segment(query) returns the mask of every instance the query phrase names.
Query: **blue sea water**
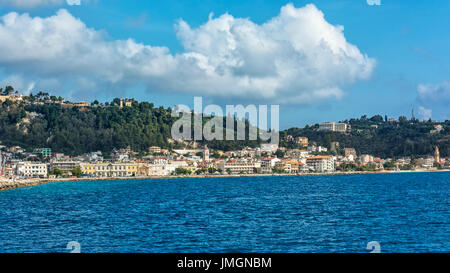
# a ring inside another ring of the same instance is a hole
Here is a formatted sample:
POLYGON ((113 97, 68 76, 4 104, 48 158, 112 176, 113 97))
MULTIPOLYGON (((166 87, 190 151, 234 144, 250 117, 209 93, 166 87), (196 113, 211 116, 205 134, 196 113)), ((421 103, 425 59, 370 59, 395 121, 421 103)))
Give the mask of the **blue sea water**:
POLYGON ((368 242, 378 241, 382 252, 450 252, 450 173, 411 173, 406 174, 379 174, 332 176, 266 177, 180 179, 152 180, 98 181, 48 183, 43 185, 0 192, 0 252, 70 252, 65 248, 70 241, 80 242, 81 252, 371 252, 365 248, 368 242))

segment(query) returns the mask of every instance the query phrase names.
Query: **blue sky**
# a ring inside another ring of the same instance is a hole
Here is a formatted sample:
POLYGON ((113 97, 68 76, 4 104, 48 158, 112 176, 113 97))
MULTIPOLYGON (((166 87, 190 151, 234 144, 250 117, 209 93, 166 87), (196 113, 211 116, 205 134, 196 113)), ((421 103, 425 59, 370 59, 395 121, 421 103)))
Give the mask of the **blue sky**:
MULTIPOLYGON (((307 4, 313 4, 318 11, 323 13, 325 22, 318 23, 334 27, 342 26, 346 43, 341 46, 347 49, 347 43, 357 48, 358 52, 353 55, 328 56, 322 48, 308 44, 293 53, 299 61, 288 62, 291 70, 304 65, 306 71, 320 70, 315 72, 293 72, 298 81, 291 78, 289 84, 284 84, 284 78, 267 81, 234 84, 242 76, 271 73, 268 68, 257 68, 273 62, 283 65, 290 59, 289 51, 278 53, 270 60, 270 54, 252 54, 247 44, 237 57, 228 59, 230 52, 225 52, 223 61, 243 60, 253 64, 240 68, 233 77, 218 80, 201 75, 198 82, 193 82, 200 60, 191 74, 166 68, 169 74, 155 75, 154 70, 143 76, 130 61, 131 70, 112 69, 111 64, 119 65, 121 58, 100 66, 106 55, 89 65, 83 62, 70 69, 71 60, 83 58, 83 51, 74 41, 75 49, 68 44, 66 50, 77 52, 74 58, 57 65, 42 56, 19 57, 27 54, 14 47, 1 48, 4 56, 0 53, 0 81, 2 85, 10 83, 20 88, 35 91, 46 88, 52 93, 69 97, 75 100, 91 100, 95 98, 104 101, 121 96, 151 101, 158 105, 193 104, 193 95, 202 95, 206 103, 229 104, 272 103, 280 104, 281 128, 298 127, 319 122, 382 114, 397 118, 402 114, 409 117, 413 106, 417 117, 441 120, 449 119, 450 93, 450 53, 450 20, 448 16, 450 1, 417 1, 381 0, 381 5, 368 5, 366 0, 280 1, 233 1, 204 0, 190 1, 171 0, 161 1, 82 0, 80 5, 70 5, 57 0, 31 6, 16 5, 14 0, 0 0, 0 16, 14 12, 44 19, 56 15, 59 10, 66 9, 69 15, 60 14, 59 19, 74 23, 73 18, 81 21, 86 27, 79 27, 80 35, 88 35, 86 29, 93 31, 102 38, 92 38, 91 45, 99 45, 102 50, 88 55, 90 60, 95 59, 96 53, 105 51, 105 44, 133 39, 135 44, 128 45, 127 50, 133 50, 140 45, 166 48, 166 52, 145 53, 145 57, 159 55, 158 60, 149 68, 143 63, 141 68, 162 70, 154 65, 164 62, 164 69, 174 62, 179 54, 198 52, 208 57, 215 70, 221 69, 220 59, 215 59, 215 50, 224 49, 218 41, 207 49, 201 44, 203 35, 210 35, 209 28, 201 29, 208 22, 210 15, 213 21, 226 13, 232 16, 234 26, 248 26, 247 22, 259 26, 280 15, 280 9, 290 2, 300 13, 307 4), (343 62, 330 68, 316 67, 316 62, 343 62), (91 73, 92 77, 83 72, 90 67, 103 71, 99 74, 91 73), (180 18, 190 27, 180 31, 180 18), (245 23, 240 22, 237 18, 246 18, 245 23), (124 76, 120 81, 115 79, 118 75, 124 76)), ((52 43, 52 36, 46 33, 30 33, 29 21, 18 23, 16 27, 7 26, 5 18, 0 23, 0 34, 24 29, 22 40, 15 42, 26 43, 28 35, 52 43)), ((294 21, 303 32, 313 28, 317 33, 327 28, 315 28, 316 17, 294 21)), ((189 61, 182 60, 173 65, 190 71, 189 61)), ((237 43, 252 43, 253 36, 236 39, 237 43)), ((289 26, 281 24, 273 33, 284 32, 289 26)), ((295 27, 287 31, 283 35, 295 35, 295 27)), ((114 53, 123 49, 122 45, 115 44, 114 53)), ((291 44, 302 43, 301 37, 294 41, 288 39, 291 44)), ((281 50, 285 49, 284 42, 276 45, 281 50)), ((314 10, 306 16, 317 14, 314 10)), ((274 75, 285 73, 277 70, 274 75)), ((261 28, 256 33, 266 31, 261 28)), ((51 44, 50 49, 58 48, 51 44)))

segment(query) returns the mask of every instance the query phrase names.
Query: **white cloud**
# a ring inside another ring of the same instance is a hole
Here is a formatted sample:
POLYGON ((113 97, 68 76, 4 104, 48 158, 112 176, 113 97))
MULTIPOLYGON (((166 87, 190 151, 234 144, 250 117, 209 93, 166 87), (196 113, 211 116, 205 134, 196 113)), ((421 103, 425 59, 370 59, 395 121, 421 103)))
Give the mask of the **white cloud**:
POLYGON ((0 0, 0 5, 4 5, 21 8, 34 8, 39 6, 43 6, 60 5, 65 2, 62 0, 0 0))
POLYGON ((430 109, 425 108, 422 106, 420 106, 419 109, 419 114, 422 120, 427 120, 431 119, 432 115, 432 110, 430 109))
POLYGON ((66 0, 67 4, 71 6, 75 5, 79 5, 77 6, 81 5, 81 0, 66 0))
POLYGON ((450 103, 450 83, 446 81, 444 81, 438 84, 420 84, 418 87, 418 96, 420 101, 427 104, 439 103, 440 102, 445 101, 446 103, 450 103))
POLYGON ((12 86, 17 90, 21 90, 22 93, 27 94, 35 87, 35 82, 31 82, 26 80, 19 76, 15 75, 12 75, 0 81, 0 87, 6 86, 8 85, 12 86))
POLYGON ((380 6, 381 4, 381 0, 367 0, 367 4, 371 6, 375 6, 373 5, 380 6))
POLYGON ((422 108, 430 110, 429 114, 431 115, 431 110, 433 111, 435 118, 442 119, 442 120, 450 118, 448 109, 450 108, 450 83, 446 81, 436 84, 422 84, 418 85, 417 92, 418 92, 417 99, 422 108))
POLYGON ((85 86, 95 86, 99 90, 107 90, 116 86, 124 87, 140 83, 145 84, 150 90, 174 92, 184 92, 231 98, 252 98, 284 103, 308 103, 330 98, 339 98, 343 96, 342 86, 370 77, 376 61, 359 52, 358 48, 346 41, 342 26, 333 26, 326 21, 322 12, 313 5, 297 8, 289 4, 281 8, 280 14, 260 26, 247 19, 235 18, 227 13, 215 19, 211 17, 206 23, 197 28, 192 28, 182 20, 177 24, 177 35, 185 49, 184 53, 173 55, 167 47, 155 47, 138 43, 133 40, 112 40, 105 38, 102 32, 92 29, 63 9, 58 11, 56 15, 45 18, 31 17, 27 14, 10 13, 0 18, 0 66, 11 73, 39 82, 57 78, 61 82, 81 90, 85 86))

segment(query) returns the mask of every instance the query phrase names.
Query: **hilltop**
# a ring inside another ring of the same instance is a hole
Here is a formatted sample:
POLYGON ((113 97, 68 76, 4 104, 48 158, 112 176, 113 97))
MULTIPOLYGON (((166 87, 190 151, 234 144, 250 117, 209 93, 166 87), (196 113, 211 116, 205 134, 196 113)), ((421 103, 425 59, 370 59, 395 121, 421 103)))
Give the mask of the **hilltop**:
MULTIPOLYGON (((90 104, 85 102, 73 103, 47 93, 40 92, 36 95, 21 96, 11 86, 0 90, 0 141, 7 146, 17 145, 27 149, 50 147, 53 151, 73 155, 77 155, 94 151, 110 152, 114 149, 129 147, 136 152, 147 152, 149 146, 158 146, 171 149, 179 148, 183 145, 171 140, 171 127, 176 119, 171 116, 171 108, 155 107, 153 103, 125 99, 125 105, 117 98, 110 102, 102 103, 95 101, 90 104)), ((333 152, 342 154, 344 148, 354 148, 360 154, 369 154, 380 157, 422 156, 432 154, 435 146, 439 147, 442 156, 450 156, 450 121, 441 122, 410 120, 403 116, 397 120, 377 115, 370 118, 364 116, 360 118, 341 121, 352 128, 344 133, 319 130, 319 124, 298 128, 292 128, 280 132, 280 146, 290 148, 303 148, 289 139, 299 137, 307 137, 310 143, 327 147, 330 152, 333 142, 339 142, 338 146, 333 152)), ((199 141, 198 145, 208 144, 210 148, 227 151, 259 146, 260 141, 199 141)), ((246 120, 247 130, 249 125, 246 120)))
MULTIPOLYGON (((180 148, 184 144, 171 141, 171 126, 176 120, 171 114, 171 108, 155 107, 153 103, 128 100, 122 106, 119 97, 110 102, 102 103, 95 101, 90 104, 83 102, 75 103, 67 101, 60 97, 51 96, 47 93, 40 92, 36 95, 24 96, 17 95, 12 87, 7 87, 3 92, 0 88, 0 141, 7 146, 17 145, 29 150, 40 148, 49 147, 55 152, 60 152, 70 155, 78 155, 94 151, 110 152, 114 149, 129 148, 137 152, 147 152, 150 146, 158 146, 171 149, 180 148)), ((208 142, 204 141, 200 144, 207 144, 212 148, 226 150, 241 149, 247 146, 257 147, 258 141, 214 141, 208 142)))
POLYGON ((434 148, 438 146, 442 156, 450 156, 450 120, 445 122, 410 120, 403 116, 397 120, 376 115, 370 118, 363 116, 358 119, 353 119, 342 121, 342 123, 348 124, 351 129, 346 132, 321 131, 318 124, 301 128, 292 128, 281 132, 282 145, 291 148, 296 144, 286 140, 286 136, 299 137, 307 137, 310 143, 314 142, 331 150, 333 142, 339 142, 337 152, 342 154, 343 148, 354 148, 360 154, 369 154, 383 158, 409 156, 423 156, 433 154, 434 148))

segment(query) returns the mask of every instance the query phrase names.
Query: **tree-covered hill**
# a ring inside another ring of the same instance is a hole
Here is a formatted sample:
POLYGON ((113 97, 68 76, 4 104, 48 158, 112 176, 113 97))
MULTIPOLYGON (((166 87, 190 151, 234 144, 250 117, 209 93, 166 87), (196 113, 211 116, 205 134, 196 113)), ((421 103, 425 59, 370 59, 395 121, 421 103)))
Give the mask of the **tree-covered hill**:
MULTIPOLYGON (((342 121, 351 125, 351 132, 345 133, 318 131, 319 125, 307 126, 304 128, 291 128, 281 133, 281 138, 290 135, 295 137, 300 136, 308 137, 310 141, 316 142, 319 145, 331 148, 331 142, 339 141, 341 152, 343 148, 355 148, 359 154, 370 154, 384 158, 390 157, 413 156, 421 156, 433 154, 435 146, 439 147, 441 156, 450 156, 450 121, 440 123, 431 121, 421 122, 417 120, 407 120, 406 117, 401 117, 395 122, 391 122, 379 115, 369 118, 364 116, 359 119, 353 119, 342 121), (443 130, 439 132, 434 131, 436 125, 442 125, 443 130)), ((281 145, 288 146, 292 146, 292 144, 285 141, 281 145)))
POLYGON ((91 107, 84 109, 73 107, 65 108, 58 104, 28 105, 20 104, 7 106, 3 105, 0 111, 0 140, 5 144, 21 146, 25 148, 50 147, 54 151, 74 155, 98 150, 105 151, 110 151, 114 148, 124 148, 128 146, 137 151, 146 150, 153 145, 168 147, 167 140, 170 136, 170 127, 173 121, 168 109, 160 108, 154 108, 152 104, 144 102, 133 106, 120 109, 116 107, 91 107))
MULTIPOLYGON (((96 151, 110 152, 114 149, 130 147, 137 152, 146 152, 150 146, 158 146, 166 148, 180 148, 180 143, 171 142, 171 128, 176 119, 171 116, 171 108, 156 107, 151 103, 133 101, 130 107, 119 108, 120 99, 115 98, 112 102, 102 104, 94 101, 91 106, 81 107, 68 103, 62 104, 63 98, 41 92, 36 95, 26 96, 22 102, 14 102, 7 100, 0 104, 0 140, 2 144, 10 146, 17 145, 29 150, 48 147, 57 152, 73 155, 96 151)), ((352 130, 348 133, 342 133, 318 131, 319 124, 302 128, 293 128, 280 132, 281 146, 295 148, 296 144, 284 140, 287 135, 308 137, 310 141, 329 148, 334 141, 340 142, 340 153, 343 148, 352 147, 360 154, 370 154, 381 157, 420 156, 433 154, 435 145, 439 147, 442 156, 450 156, 450 121, 442 122, 421 122, 400 117, 399 121, 391 122, 379 115, 370 118, 364 117, 342 121, 351 125, 352 130), (443 129, 439 132, 435 131, 435 125, 441 125, 443 129)), ((207 144, 211 148, 227 151, 241 149, 247 146, 257 147, 261 141, 215 141, 202 141, 198 144, 207 144)), ((11 86, 0 90, 0 95, 17 94, 11 86)), ((245 120, 247 133, 249 125, 245 120)), ((204 118, 203 123, 209 120, 204 118)))
MULTIPOLYGON (((9 146, 18 145, 28 150, 39 148, 49 147, 55 152, 62 152, 69 155, 78 155, 84 153, 96 151, 110 152, 114 149, 130 147, 137 152, 146 152, 150 146, 159 146, 165 148, 182 148, 182 144, 169 141, 171 137, 171 128, 176 119, 171 116, 171 109, 162 107, 155 108, 152 103, 134 101, 130 107, 119 108, 120 99, 114 99, 111 103, 99 104, 96 100, 91 106, 83 107, 71 106, 70 102, 63 105, 59 102, 63 100, 41 92, 37 95, 25 97, 25 101, 19 102, 6 101, 0 104, 0 142, 9 146)), ((256 147, 259 141, 201 141, 201 144, 207 144, 212 148, 226 150, 240 149, 249 146, 256 147)), ((203 123, 209 120, 205 118, 203 123)), ((246 124, 248 131, 248 122, 246 124)))

